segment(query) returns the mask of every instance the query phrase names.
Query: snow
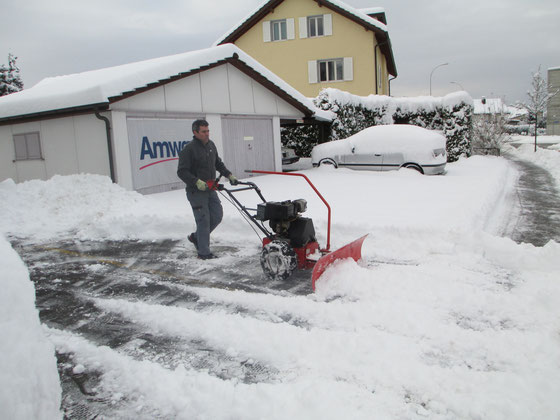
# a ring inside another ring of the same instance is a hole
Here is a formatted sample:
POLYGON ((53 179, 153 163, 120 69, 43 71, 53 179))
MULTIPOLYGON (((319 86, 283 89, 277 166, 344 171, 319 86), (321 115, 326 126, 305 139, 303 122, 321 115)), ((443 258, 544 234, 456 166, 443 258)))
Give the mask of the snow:
MULTIPOLYGON (((200 341, 224 354, 271 367, 277 374, 269 381, 247 384, 235 378, 223 379, 189 365, 187 361, 173 368, 126 354, 123 350, 98 346, 78 334, 44 326, 45 333, 59 351, 72 353, 76 372, 101 371, 100 384, 115 401, 132 401, 138 413, 155 413, 164 418, 332 419, 349 418, 407 419, 539 419, 560 417, 560 355, 558 303, 560 299, 560 244, 552 241, 542 247, 516 243, 502 236, 515 209, 516 170, 505 158, 474 156, 447 165, 447 175, 426 177, 412 171, 370 172, 328 168, 303 170, 332 206, 332 246, 333 250, 367 233, 362 262, 340 261, 326 271, 312 295, 265 294, 174 284, 177 289, 188 290, 208 302, 222 302, 241 310, 232 312, 218 305, 201 312, 179 306, 165 306, 133 299, 97 298, 91 300, 98 309, 130 320, 153 335, 200 341)), ((10 238, 34 238, 38 242, 70 237, 86 240, 129 239, 155 240, 184 239, 195 224, 182 190, 146 196, 127 191, 100 176, 76 175, 17 184, 9 181, 0 182, 0 232, 10 238)), ((308 217, 313 218, 320 244, 326 244, 326 210, 304 181, 295 177, 264 176, 252 178, 268 200, 308 199, 308 217)), ((213 243, 228 243, 248 253, 258 253, 259 241, 225 200, 223 222, 213 235, 213 243)), ((530 156, 541 164, 560 167, 557 151, 530 156)), ((1 260, 16 261, 15 252, 6 244, 0 246, 1 260)), ((5 344, 4 359, 18 358, 19 347, 5 344)), ((249 207, 257 201, 249 191, 238 196, 249 207)), ((3 289, 15 297, 20 289, 10 283, 3 289)), ((25 270, 20 260, 14 263, 23 277, 25 270)), ((11 305, 8 313, 15 317, 21 312, 11 305)), ((30 284, 26 276, 26 296, 31 296, 30 284)), ((10 336, 2 323, 2 337, 10 336)), ((522 147, 516 153, 529 155, 522 147)), ((48 376, 45 368, 37 376, 48 376)), ((22 377, 31 383, 35 377, 22 377)))
POLYGON ((50 420, 63 417, 59 411, 61 391, 54 353, 54 346, 43 334, 35 304, 35 292, 26 267, 22 261, 1 233, 0 235, 0 264, 2 271, 0 278, 2 290, 0 294, 0 353, 0 389, 0 418, 15 420, 40 419, 50 420))
POLYGON ((239 59, 298 101, 323 120, 332 120, 330 114, 316 108, 310 100, 233 44, 226 44, 220 46, 133 63, 70 75, 46 78, 31 88, 0 98, 0 119, 54 110, 98 104, 107 104, 110 98, 119 96, 176 75, 182 74, 237 55, 239 59))
POLYGON ((330 102, 335 102, 341 105, 361 106, 367 109, 379 109, 386 108, 384 124, 393 124, 393 115, 399 107, 403 113, 416 113, 433 111, 440 107, 451 109, 462 104, 473 105, 473 100, 467 92, 463 91, 454 92, 442 97, 425 96, 409 97, 394 97, 379 95, 358 96, 335 88, 327 88, 322 90, 316 100, 317 102, 323 97, 327 98, 330 102))

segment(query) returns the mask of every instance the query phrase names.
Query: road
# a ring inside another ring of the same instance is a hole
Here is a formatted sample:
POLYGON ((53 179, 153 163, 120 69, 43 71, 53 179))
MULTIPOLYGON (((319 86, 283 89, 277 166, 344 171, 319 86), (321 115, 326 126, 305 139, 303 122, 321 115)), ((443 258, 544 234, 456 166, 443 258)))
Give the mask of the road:
MULTIPOLYGON (((141 326, 112 312, 105 312, 96 305, 96 299, 122 299, 143 301, 155 306, 188 308, 197 311, 219 310, 234 314, 248 309, 225 303, 208 302, 197 294, 196 287, 212 288, 282 295, 306 295, 311 293, 309 273, 302 272, 287 282, 270 283, 263 277, 258 260, 258 244, 253 255, 225 246, 214 250, 226 257, 210 262, 198 261, 191 245, 185 241, 141 242, 137 241, 101 242, 65 241, 39 245, 25 241, 12 243, 29 268, 36 290, 36 300, 42 322, 50 327, 79 334, 96 345, 117 349, 135 360, 148 360, 172 369, 186 361, 194 370, 207 370, 210 374, 223 379, 233 378, 248 384, 274 381, 275 368, 218 350, 201 340, 185 340, 176 337, 149 333, 141 326)), ((511 237, 516 241, 542 246, 551 239, 560 242, 560 200, 552 178, 545 170, 527 162, 508 157, 521 173, 517 189, 518 219, 511 230, 511 237)), ((135 419, 160 417, 158 412, 135 412, 138 402, 125 397, 116 399, 100 385, 101 373, 89 370, 85 373, 78 370, 70 354, 57 354, 63 392, 63 408, 66 418, 79 419, 110 418, 128 418, 129 413, 135 413, 135 419)), ((285 314, 282 321, 296 326, 303 321, 285 314)))

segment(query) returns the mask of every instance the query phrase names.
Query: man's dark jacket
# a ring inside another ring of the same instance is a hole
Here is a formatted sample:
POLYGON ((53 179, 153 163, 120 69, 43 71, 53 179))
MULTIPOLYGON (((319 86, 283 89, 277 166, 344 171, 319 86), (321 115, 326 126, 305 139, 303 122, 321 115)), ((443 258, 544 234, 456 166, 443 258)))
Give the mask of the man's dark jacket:
POLYGON ((187 185, 187 189, 196 190, 196 181, 199 179, 203 181, 216 180, 216 170, 224 177, 228 177, 231 173, 219 157, 215 144, 210 139, 206 145, 200 140, 193 136, 193 140, 188 143, 182 150, 179 155, 179 161, 177 173, 178 177, 187 185))

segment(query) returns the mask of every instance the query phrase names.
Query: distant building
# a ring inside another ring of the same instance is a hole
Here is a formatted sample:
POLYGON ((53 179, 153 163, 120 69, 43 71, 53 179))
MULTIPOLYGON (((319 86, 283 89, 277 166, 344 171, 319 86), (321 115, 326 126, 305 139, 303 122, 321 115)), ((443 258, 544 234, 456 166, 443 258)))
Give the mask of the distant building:
MULTIPOLYGON (((547 107, 547 135, 560 135, 560 93, 552 97, 549 101, 547 107)), ((560 91, 560 67, 548 69, 548 79, 549 93, 552 93, 560 91)))
POLYGON ((506 105, 501 98, 483 98, 479 99, 473 99, 474 105, 474 110, 473 114, 474 121, 481 120, 491 120, 492 116, 501 115, 506 119, 508 125, 517 125, 526 124, 527 116, 527 110, 506 105))

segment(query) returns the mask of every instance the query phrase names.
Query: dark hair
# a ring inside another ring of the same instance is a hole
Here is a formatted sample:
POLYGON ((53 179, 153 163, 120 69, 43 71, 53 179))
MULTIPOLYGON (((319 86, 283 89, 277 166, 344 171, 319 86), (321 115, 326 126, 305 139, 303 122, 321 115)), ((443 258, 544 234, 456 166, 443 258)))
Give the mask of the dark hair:
POLYGON ((194 132, 198 132, 200 131, 200 127, 203 126, 208 127, 209 125, 207 121, 206 120, 198 119, 200 120, 195 120, 192 125, 192 131, 194 132))

